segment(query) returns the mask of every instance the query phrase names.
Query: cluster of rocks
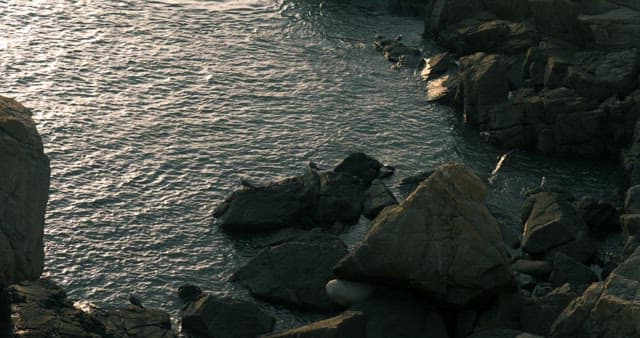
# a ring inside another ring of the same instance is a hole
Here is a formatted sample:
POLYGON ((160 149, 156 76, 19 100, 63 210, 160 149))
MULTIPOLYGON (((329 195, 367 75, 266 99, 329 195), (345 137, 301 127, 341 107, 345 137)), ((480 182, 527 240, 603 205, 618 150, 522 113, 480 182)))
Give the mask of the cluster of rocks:
MULTIPOLYGON (((257 305, 242 319, 266 337, 517 337, 634 336, 640 334, 633 324, 619 326, 611 317, 620 312, 636 321, 636 309, 640 304, 635 297, 640 249, 631 256, 617 255, 598 249, 597 242, 614 233, 625 232, 628 254, 636 248, 634 219, 638 197, 630 192, 624 208, 586 198, 578 200, 566 192, 541 188, 531 191, 523 207, 521 240, 514 244, 503 239, 501 226, 485 205, 487 189, 483 181, 462 164, 449 163, 404 181, 418 186, 401 203, 387 206, 372 220, 365 238, 349 252, 338 237, 326 232, 326 227, 311 231, 294 227, 278 231, 261 239, 266 248, 233 275, 232 280, 248 288, 250 293, 260 300, 305 312, 323 313, 332 317, 293 329, 272 333, 273 324, 257 305), (596 304, 611 304, 600 309, 596 304)), ((241 301, 208 296, 186 306, 182 329, 190 331, 184 320, 194 313, 203 313, 204 304, 214 301, 216 305, 206 305, 211 309, 241 301)), ((371 158, 363 154, 349 155, 345 163, 356 157, 371 162, 371 158)), ((209 334, 221 328, 208 325, 209 334)), ((203 330, 203 324, 196 324, 194 330, 203 330)), ((224 202, 233 205, 233 197, 224 202)), ((264 189, 257 187, 239 191, 264 189)))
MULTIPOLYGON (((453 105, 466 123, 477 127, 488 142, 510 148, 523 148, 547 154, 587 157, 619 157, 621 151, 630 145, 640 110, 640 7, 634 1, 584 0, 430 0, 426 1, 395 1, 400 4, 411 3, 424 9, 426 35, 436 39, 448 52, 429 56, 423 73, 427 81, 427 99, 453 105)), ((630 155, 632 166, 637 156, 637 150, 630 155)))
POLYGON ((165 312, 134 306, 105 310, 89 305, 76 307, 67 297, 65 292, 51 280, 40 278, 44 265, 44 217, 48 196, 50 173, 49 161, 43 150, 42 142, 28 109, 13 99, 0 96, 0 184, 0 270, 0 337, 174 337, 169 315, 165 312))

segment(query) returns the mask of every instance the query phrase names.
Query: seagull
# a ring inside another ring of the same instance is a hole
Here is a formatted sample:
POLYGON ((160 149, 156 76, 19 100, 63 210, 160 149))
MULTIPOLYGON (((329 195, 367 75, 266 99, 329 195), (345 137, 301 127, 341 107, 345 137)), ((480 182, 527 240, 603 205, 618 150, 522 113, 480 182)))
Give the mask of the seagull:
POLYGON ((144 307, 141 302, 140 298, 133 294, 130 294, 129 297, 129 302, 133 305, 141 308, 145 308, 144 307))
POLYGON ((542 178, 540 184, 540 189, 543 190, 546 188, 546 176, 542 176, 542 178))

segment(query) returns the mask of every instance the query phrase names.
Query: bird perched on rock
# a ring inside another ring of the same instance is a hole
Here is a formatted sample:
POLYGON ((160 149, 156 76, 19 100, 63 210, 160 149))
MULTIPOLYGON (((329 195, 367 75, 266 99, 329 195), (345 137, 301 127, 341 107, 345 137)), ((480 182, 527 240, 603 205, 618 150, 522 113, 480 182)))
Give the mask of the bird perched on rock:
POLYGON ((129 297, 129 302, 133 305, 142 308, 144 308, 140 299, 140 298, 133 294, 130 294, 129 297))

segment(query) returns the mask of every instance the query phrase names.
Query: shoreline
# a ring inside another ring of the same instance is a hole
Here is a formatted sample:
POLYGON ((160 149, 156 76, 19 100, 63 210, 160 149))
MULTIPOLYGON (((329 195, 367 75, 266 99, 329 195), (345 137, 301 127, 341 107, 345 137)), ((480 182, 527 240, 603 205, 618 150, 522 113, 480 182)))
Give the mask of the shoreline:
MULTIPOLYGON (((468 75, 472 78, 478 74, 473 73, 475 70, 474 66, 475 67, 478 65, 483 65, 483 62, 487 62, 489 64, 489 68, 492 69, 493 68, 490 68, 495 66, 495 64, 502 62, 496 59, 491 59, 487 60, 485 55, 484 57, 479 57, 476 59, 468 59, 469 63, 470 64, 465 64, 462 68, 462 72, 469 71, 471 75, 467 74, 468 75)), ((363 323, 363 319, 359 317, 361 315, 354 315, 350 314, 347 318, 341 318, 339 322, 340 323, 345 323, 354 321, 360 324, 356 324, 356 326, 361 325, 366 325, 364 324, 363 323)), ((447 317, 441 320, 447 323, 445 326, 449 327, 452 325, 449 323, 452 319, 448 317, 452 315, 449 313, 445 313, 443 317, 447 317)), ((635 173, 636 162, 632 161, 631 161, 628 167, 630 170, 631 168, 630 173, 638 175, 640 174, 635 173)), ((331 225, 333 226, 335 222, 327 221, 328 220, 323 220, 321 221, 315 221, 311 223, 315 225, 327 223, 332 223, 331 225)), ((640 146, 635 146, 637 147, 632 147, 631 151, 626 153, 632 155, 627 158, 632 158, 635 154, 636 151, 640 151, 639 149, 634 149, 640 146)), ((445 72, 451 72, 453 71, 449 68, 453 62, 454 65, 456 63, 452 61, 448 61, 446 63, 447 67, 445 67, 445 72)), ((577 299, 578 299, 582 292, 573 290, 570 291, 577 297, 573 297, 577 299)), ((616 105, 630 104, 632 103, 627 103, 626 104, 624 100, 619 100, 620 102, 616 101, 612 103, 616 105)), ((495 129, 488 129, 489 132, 488 137, 490 138, 494 136, 495 129)), ((628 222, 631 222, 635 220, 635 218, 631 216, 629 216, 624 219, 628 222)), ((633 180, 637 180, 636 176, 632 176, 632 182, 636 183, 640 183, 640 182, 634 181, 633 180)), ((632 228, 633 224, 629 223, 627 225, 627 230, 632 228)), ((626 137, 630 137, 626 134, 632 134, 628 129, 625 133, 626 137)), ((505 103, 504 101, 499 101, 496 105, 501 105, 505 103)), ((166 325, 164 322, 160 327, 164 329, 166 329, 166 325)), ((167 330, 163 331, 162 335, 163 334, 170 334, 165 332, 170 332, 170 329, 167 330)), ((476 78, 481 82, 485 80, 481 77, 476 78)), ((464 106, 469 102, 465 103, 465 99, 462 100, 462 105, 464 106)), ((631 207, 627 207, 628 210, 622 210, 625 211, 633 211, 631 207)), ((635 235, 631 234, 627 234, 627 237, 631 238, 635 235)), ((493 75, 489 73, 484 74, 491 78, 493 75)), ((12 279, 14 278, 10 279, 11 282, 17 281, 20 279, 12 279)), ((481 93, 476 93, 476 96, 483 96, 483 94, 481 93)), ((490 115, 491 113, 491 107, 487 108, 489 112, 490 115)), ((339 213, 339 211, 334 211, 328 214, 335 213, 339 213)), ((627 213, 627 215, 635 215, 635 213, 627 213)), ((295 243, 295 241, 299 241, 299 239, 295 239, 295 235, 293 239, 295 243)), ((343 185, 339 185, 341 190, 344 186, 343 185)), ((542 132, 542 134, 548 134, 548 132, 544 131, 546 132, 542 132)), ((467 76, 463 74, 462 76, 464 82, 464 77, 467 76)), ((637 240, 634 238, 630 240, 631 241, 629 242, 637 240)), ((364 312, 371 311, 366 309, 365 308, 364 312)), ((614 147, 613 147, 617 152, 618 148, 614 147)), ((633 186, 629 186, 629 192, 632 187, 633 186)), ((410 307, 412 305, 406 305, 406 304, 402 306, 408 306, 410 307)), ((331 325, 335 325, 335 322, 332 322, 331 325)), ((467 82, 467 88, 469 83, 473 83, 471 82, 467 82)), ((540 150, 549 149, 547 148, 549 147, 543 149, 538 149, 540 150)), ((491 102, 489 106, 494 105, 491 102)), ((341 324, 337 326, 342 328, 341 324)), ((536 140, 536 145, 537 143, 540 140, 536 140)), ((464 94, 459 94, 463 96, 466 94, 462 93, 464 94)), ((531 146, 527 143, 527 147, 531 146)), ((304 245, 308 247, 308 243, 304 245)), ((286 336, 286 334, 282 334, 282 336, 286 336)), ((454 96, 454 101, 457 100, 454 96)), ((611 209, 607 205, 606 209, 607 208, 611 209)), ((463 115, 465 110, 463 108, 463 115)), ((467 113, 469 113, 469 111, 467 108, 467 113)), ((639 143, 640 143, 640 141, 635 140, 639 143)), ((443 67, 441 64, 439 67, 443 67)), ((498 140, 502 140, 499 138, 498 136, 498 140)), ((358 210, 358 207, 354 208, 358 210)), ((289 238, 290 241, 293 238, 289 238)), ((629 249, 629 251, 634 251, 630 249, 629 249)), ((462 62, 463 64, 466 62, 462 62)), ((479 128, 483 128, 485 127, 481 127, 479 128)), ((3 130, 7 130, 6 128, 3 130)), ((325 217, 327 216, 323 216, 321 217, 325 217)), ((353 217, 349 217, 347 218, 351 218, 353 217)), ((437 64, 436 67, 438 67, 437 64)), ((458 90, 455 91, 458 92, 458 90)), ((360 192, 357 193, 360 194, 360 192)), ((628 253, 631 254, 631 252, 628 253)), ((637 73, 636 76, 638 75, 637 73)), ((492 94, 487 94, 490 95, 492 94)), ((502 100, 504 99, 499 99, 502 100)), ((498 123, 500 122, 495 122, 498 123)), ((562 156, 564 155, 559 155, 562 156)), ((637 156, 636 159, 637 161, 637 156)), ((597 205, 597 200, 596 203, 597 205)), ((331 217, 333 216, 328 216, 331 217)), ((572 263, 574 262, 569 262, 572 263)), ((29 277, 32 278, 34 277, 29 277)), ((455 319, 454 322, 456 321, 455 319)), ((144 333, 147 334, 149 333, 144 333)))

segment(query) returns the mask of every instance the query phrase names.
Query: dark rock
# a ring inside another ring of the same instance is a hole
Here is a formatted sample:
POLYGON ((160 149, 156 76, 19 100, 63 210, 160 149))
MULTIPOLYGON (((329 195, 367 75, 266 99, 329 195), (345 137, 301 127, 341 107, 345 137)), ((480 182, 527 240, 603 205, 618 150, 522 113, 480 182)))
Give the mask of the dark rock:
POLYGON ((515 329, 519 330, 521 326, 520 322, 521 318, 521 312, 524 299, 522 295, 518 292, 510 292, 506 293, 501 293, 489 307, 481 310, 473 330, 476 332, 480 332, 489 330, 502 328, 515 329))
POLYGON ((338 164, 334 170, 336 172, 343 172, 360 178, 367 186, 377 177, 382 165, 379 161, 363 153, 351 153, 339 164, 338 164))
POLYGON ((403 337, 410 338, 417 337, 448 338, 447 329, 443 319, 438 312, 415 296, 408 294, 397 292, 392 292, 391 294, 381 297, 368 300, 366 302, 353 306, 350 310, 364 313, 366 320, 366 338, 403 337))
POLYGON ((255 297, 271 302, 291 306, 306 311, 324 311, 336 308, 325 292, 325 286, 329 280, 333 279, 332 268, 338 261, 348 253, 346 247, 337 236, 324 234, 315 237, 314 241, 299 240, 288 242, 265 249, 234 274, 232 279, 247 287, 255 297))
POLYGON ((578 211, 589 228, 591 233, 597 235, 605 235, 620 230, 619 217, 614 206, 609 203, 588 198, 583 198, 578 203, 578 211))
POLYGON ((348 281, 340 279, 332 279, 326 285, 326 291, 327 295, 332 301, 345 307, 362 302, 369 298, 376 289, 373 285, 348 281))
POLYGON ((300 327, 285 331, 267 335, 259 336, 262 338, 363 338, 367 337, 366 332, 366 317, 360 312, 348 311, 337 316, 316 322, 300 327))
POLYGON ((621 224, 625 242, 634 241, 640 234, 640 214, 625 214, 620 217, 621 224))
POLYGON ((509 89, 506 64, 500 56, 496 55, 489 55, 482 53, 478 53, 464 57, 460 59, 461 71, 461 81, 462 87, 463 99, 463 114, 465 122, 472 125, 478 125, 487 123, 488 119, 488 111, 493 107, 507 102, 509 89))
POLYGON ((363 242, 337 264, 334 270, 337 276, 343 279, 407 287, 430 295, 435 303, 444 306, 464 307, 474 303, 481 303, 504 287, 514 283, 498 224, 485 205, 487 189, 483 182, 463 165, 451 163, 440 167, 404 201, 396 207, 386 208, 373 222, 363 242))
POLYGON ((578 262, 572 258, 562 253, 556 253, 552 271, 549 277, 549 281, 559 286, 565 283, 578 284, 589 284, 598 280, 596 274, 588 267, 578 262))
POLYGON ((433 34, 438 33, 450 26, 455 24, 462 20, 468 18, 472 14, 478 13, 484 9, 484 5, 482 0, 451 0, 438 2, 432 1, 428 2, 426 11, 427 15, 427 19, 425 23, 425 32, 433 34))
POLYGON ((445 52, 443 53, 439 53, 432 56, 427 59, 425 67, 421 74, 423 78, 428 81, 436 78, 446 73, 450 69, 455 66, 455 58, 451 53, 445 52))
POLYGON ((364 207, 363 213, 367 218, 372 219, 376 217, 380 211, 386 207, 397 204, 397 201, 393 194, 382 181, 375 179, 377 180, 372 181, 371 185, 368 189, 365 194, 364 207))
MULTIPOLYGON (((582 15, 578 18, 580 22, 589 26, 593 34, 596 47, 601 49, 608 50, 612 49, 619 50, 627 50, 633 48, 640 48, 640 10, 637 8, 631 8, 632 2, 628 1, 626 6, 613 9, 604 13, 598 13, 595 15, 582 15)), ((615 1, 617 4, 621 1, 615 1)))
POLYGON ((637 75, 640 68, 640 54, 635 50, 628 50, 605 52, 581 52, 576 54, 576 65, 569 70, 569 74, 567 80, 567 86, 573 89, 581 95, 585 97, 595 98, 596 100, 601 101, 613 95, 626 96, 634 89, 637 84, 637 75))
POLYGON ((231 232, 265 232, 293 226, 304 227, 316 226, 330 228, 337 222, 344 224, 355 224, 358 220, 363 207, 365 187, 361 183, 360 179, 347 173, 337 172, 318 172, 309 170, 304 175, 290 178, 264 186, 243 189, 234 191, 224 202, 215 209, 214 214, 223 230, 231 232))
POLYGON ((171 322, 168 314, 162 311, 147 309, 135 306, 110 310, 104 310, 87 304, 83 310, 76 308, 59 286, 47 279, 38 280, 11 285, 7 290, 11 308, 11 315, 12 325, 15 329, 15 337, 116 337, 165 338, 176 337, 171 328, 171 322))
POLYGON ((509 329, 491 329, 493 330, 488 330, 477 332, 467 337, 468 338, 543 338, 540 336, 521 331, 517 330, 509 329))
POLYGON ((529 216, 525 224, 523 239, 523 247, 524 251, 534 254, 540 254, 576 238, 578 229, 577 212, 565 195, 556 193, 542 192, 529 197, 533 202, 529 216))
POLYGON ((410 176, 404 178, 400 181, 399 185, 399 189, 405 197, 412 193, 420 184, 427 179, 433 174, 435 170, 429 170, 410 176))
POLYGON ((522 330, 524 331, 543 336, 547 336, 553 323, 556 318, 572 300, 579 296, 581 290, 573 288, 567 283, 542 297, 536 297, 524 299, 524 303, 522 309, 522 330))
POLYGON ((0 174, 0 229, 0 284, 11 284, 19 281, 37 279, 42 272, 44 264, 44 248, 43 244, 45 208, 48 200, 50 167, 49 160, 43 151, 42 143, 29 109, 12 99, 0 95, 0 174))
POLYGON ((637 296, 640 292, 640 249, 637 249, 627 260, 615 269, 603 283, 595 283, 580 297, 568 306, 557 319, 554 324, 550 336, 555 338, 568 337, 587 337, 591 336, 608 337, 635 337, 640 335, 640 328, 637 324, 640 320, 640 303, 637 296))
POLYGON ((589 236, 586 231, 579 231, 576 235, 576 239, 573 240, 560 245, 552 249, 545 254, 545 259, 552 262, 555 258, 555 253, 562 253, 583 264, 590 262, 596 251, 596 246, 589 236))
POLYGON ((235 299, 214 296, 209 294, 203 296, 191 303, 183 310, 181 315, 182 321, 182 330, 189 335, 196 337, 200 337, 241 338, 241 337, 252 338, 262 334, 271 332, 275 323, 274 319, 263 311, 255 304, 235 299))
POLYGON ((634 185, 627 190, 625 201, 625 213, 630 214, 640 213, 640 185, 634 185))
POLYGON ((460 55, 467 55, 479 52, 498 54, 517 54, 525 52, 531 46, 537 45, 539 37, 534 27, 527 22, 514 23, 509 21, 501 20, 493 20, 484 22, 473 19, 469 19, 461 22, 453 28, 439 34, 440 42, 460 55))
POLYGON ((556 38, 566 40, 576 45, 583 46, 587 45, 593 41, 593 37, 587 25, 579 21, 578 17, 581 13, 581 9, 580 4, 569 0, 530 0, 529 4, 533 20, 537 28, 544 33, 556 38))
POLYGON ((265 186, 249 189, 236 190, 220 205, 214 211, 214 215, 218 220, 220 226, 224 231, 239 232, 263 232, 291 226, 310 226, 314 223, 309 215, 314 191, 317 184, 317 174, 310 172, 302 176, 294 177, 265 186))
POLYGON ((380 169, 377 179, 384 179, 390 177, 394 174, 396 168, 390 165, 383 165, 380 169))
POLYGON ((507 19, 513 21, 521 21, 528 18, 531 14, 529 5, 528 0, 485 0, 484 5, 487 9, 494 13, 499 17, 503 19, 507 19))
POLYGON ((191 284, 185 284, 178 287, 178 295, 183 302, 189 302, 194 301, 200 297, 203 293, 202 289, 199 287, 195 285, 191 284))
POLYGON ((537 282, 536 278, 530 275, 520 273, 516 273, 515 276, 516 281, 521 288, 527 290, 531 290, 535 287, 537 282))
POLYGON ((543 297, 552 292, 554 289, 553 285, 550 283, 540 283, 536 285, 536 286, 532 291, 531 296, 534 297, 543 297))
POLYGON ((549 56, 546 66, 546 70, 544 76, 544 87, 552 89, 561 87, 565 84, 566 78, 568 74, 569 62, 559 57, 555 56, 549 56))
POLYGON ((512 270, 518 272, 535 276, 548 276, 552 270, 552 266, 549 262, 545 261, 539 261, 523 259, 519 259, 511 265, 512 270))
POLYGON ((315 225, 323 227, 334 224, 337 222, 345 224, 353 224, 357 223, 363 209, 364 201, 365 187, 360 183, 360 179, 347 173, 337 172, 326 172, 319 174, 319 185, 313 195, 312 210, 311 214, 315 225))
POLYGON ((457 68, 453 68, 445 73, 428 81, 426 87, 426 91, 427 101, 432 102, 436 102, 444 104, 454 104, 455 96, 458 90, 460 80, 459 76, 459 72, 457 68))

